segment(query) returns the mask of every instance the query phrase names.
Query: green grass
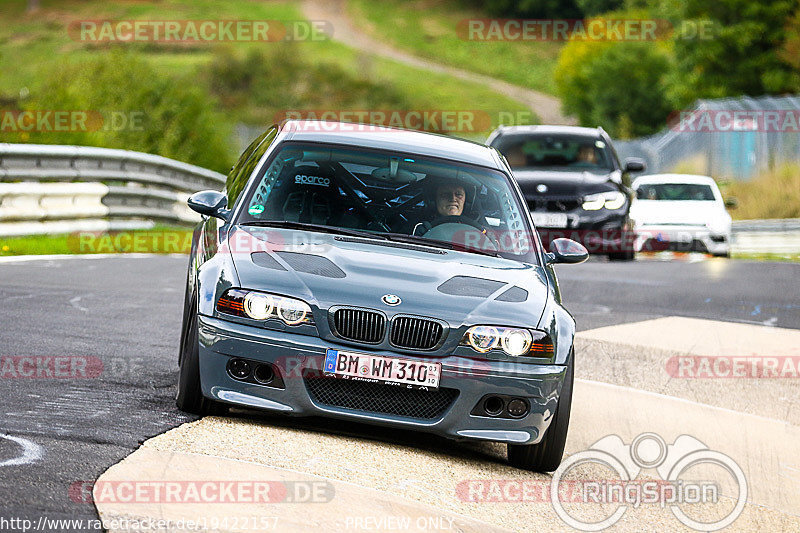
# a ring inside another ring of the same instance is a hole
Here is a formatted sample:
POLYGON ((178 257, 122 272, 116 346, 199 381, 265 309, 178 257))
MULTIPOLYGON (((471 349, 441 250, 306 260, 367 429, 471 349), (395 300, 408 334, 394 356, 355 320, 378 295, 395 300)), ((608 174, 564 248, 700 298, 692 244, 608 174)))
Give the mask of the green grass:
POLYGON ((0 237, 0 256, 41 255, 70 255, 124 253, 157 253, 161 254, 178 253, 189 253, 191 244, 192 230, 185 227, 157 226, 152 229, 108 232, 81 232, 70 234, 48 235, 36 235, 16 237, 0 237))
POLYGON ((349 13, 355 24, 374 38, 386 41, 400 49, 449 65, 504 80, 521 86, 555 95, 553 73, 562 43, 550 41, 469 41, 463 31, 458 31, 459 25, 468 19, 487 19, 486 13, 466 8, 454 0, 384 0, 377 2, 370 0, 349 0, 349 13))
POLYGON ((781 254, 775 253, 732 253, 732 259, 767 262, 791 262, 800 263, 800 253, 781 254))
MULTIPOLYGON (((113 47, 126 47, 134 50, 163 76, 192 75, 200 85, 205 83, 205 71, 220 43, 169 45, 153 43, 84 43, 71 38, 66 26, 72 21, 149 19, 158 20, 192 19, 197 20, 271 20, 294 21, 303 19, 298 5, 292 1, 258 2, 250 0, 165 0, 158 2, 51 0, 41 0, 41 10, 32 14, 25 13, 25 0, 4 0, 4 7, 0 18, 0 100, 15 101, 21 95, 34 94, 50 74, 71 65, 81 65, 99 54, 110 53, 113 47)), ((387 60, 364 55, 332 40, 295 43, 295 51, 312 67, 334 66, 350 76, 343 84, 366 80, 396 94, 406 110, 479 110, 492 121, 480 132, 453 132, 459 136, 483 140, 488 132, 499 123, 501 113, 517 113, 524 115, 528 110, 517 102, 487 89, 479 84, 463 82, 446 75, 436 75, 387 60)), ((275 113, 270 109, 245 103, 232 107, 221 107, 228 125, 243 122, 266 127, 275 113)), ((258 47, 282 46, 276 43, 253 43, 240 42, 231 44, 239 54, 258 47)), ((268 88, 278 93, 287 89, 279 86, 268 88)), ((280 69, 281 65, 264 65, 265 69, 280 69)), ((391 104, 381 108, 395 109, 391 104)))

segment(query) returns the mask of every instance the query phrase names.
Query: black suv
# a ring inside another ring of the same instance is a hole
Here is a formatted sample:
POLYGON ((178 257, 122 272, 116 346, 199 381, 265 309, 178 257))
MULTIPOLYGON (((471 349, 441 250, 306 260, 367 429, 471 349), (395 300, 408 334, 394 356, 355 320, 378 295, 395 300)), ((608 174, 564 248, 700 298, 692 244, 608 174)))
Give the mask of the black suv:
POLYGON ((583 243, 592 253, 606 254, 611 260, 631 260, 634 256, 634 239, 628 215, 634 192, 625 184, 629 182, 627 173, 644 171, 644 161, 633 158, 627 159, 622 167, 608 135, 601 127, 596 129, 568 126, 501 126, 488 137, 487 144, 499 150, 504 156, 522 190, 536 226, 546 246, 555 238, 568 237, 583 243))

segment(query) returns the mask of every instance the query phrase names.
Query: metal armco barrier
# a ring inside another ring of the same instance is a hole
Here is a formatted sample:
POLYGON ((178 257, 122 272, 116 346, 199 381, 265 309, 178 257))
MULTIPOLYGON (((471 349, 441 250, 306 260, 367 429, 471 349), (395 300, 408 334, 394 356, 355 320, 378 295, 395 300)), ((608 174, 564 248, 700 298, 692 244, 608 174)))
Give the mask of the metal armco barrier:
POLYGON ((766 219, 762 220, 750 220, 734 221, 732 227, 732 251, 740 253, 776 253, 795 254, 800 252, 800 219, 766 219))
POLYGON ((91 147, 0 143, 0 236, 143 228, 152 227, 155 222, 189 224, 201 220, 197 214, 188 209, 185 201, 191 193, 205 189, 223 189, 226 176, 212 171, 159 156, 130 151, 91 147))

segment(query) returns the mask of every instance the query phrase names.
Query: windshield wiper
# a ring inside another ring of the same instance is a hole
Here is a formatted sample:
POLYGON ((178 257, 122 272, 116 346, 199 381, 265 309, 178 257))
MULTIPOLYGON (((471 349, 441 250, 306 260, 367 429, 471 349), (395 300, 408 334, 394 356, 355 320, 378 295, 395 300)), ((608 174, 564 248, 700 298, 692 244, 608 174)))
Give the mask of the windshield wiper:
POLYGON ((239 225, 244 226, 271 227, 286 229, 292 229, 314 231, 335 234, 383 240, 389 240, 382 234, 376 234, 370 232, 319 224, 308 223, 288 221, 258 220, 240 223, 239 225))
POLYGON ((479 254, 495 257, 500 257, 499 253, 495 251, 485 250, 470 247, 447 241, 443 241, 434 239, 428 239, 423 237, 397 233, 385 233, 381 235, 386 237, 392 241, 423 245, 433 247, 479 254))

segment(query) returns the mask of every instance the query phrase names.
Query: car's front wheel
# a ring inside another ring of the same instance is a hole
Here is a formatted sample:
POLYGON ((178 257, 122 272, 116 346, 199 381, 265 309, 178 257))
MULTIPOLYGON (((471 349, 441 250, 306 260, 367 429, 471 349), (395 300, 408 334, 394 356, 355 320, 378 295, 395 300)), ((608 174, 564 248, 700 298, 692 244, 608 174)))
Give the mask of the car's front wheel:
POLYGON ((224 404, 205 398, 202 394, 199 369, 199 351, 197 315, 191 307, 186 322, 186 329, 182 335, 182 342, 179 365, 178 393, 176 399, 176 405, 180 410, 201 416, 208 415, 222 415, 227 412, 227 408, 224 404))
POLYGON ((561 462, 565 445, 570 416, 574 375, 574 353, 570 358, 554 418, 541 441, 532 445, 518 445, 508 444, 508 461, 515 467, 542 473, 555 471, 561 462))

